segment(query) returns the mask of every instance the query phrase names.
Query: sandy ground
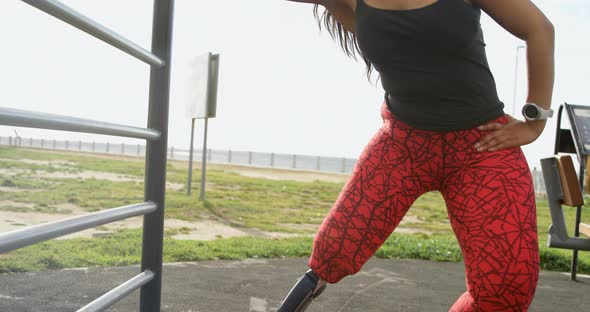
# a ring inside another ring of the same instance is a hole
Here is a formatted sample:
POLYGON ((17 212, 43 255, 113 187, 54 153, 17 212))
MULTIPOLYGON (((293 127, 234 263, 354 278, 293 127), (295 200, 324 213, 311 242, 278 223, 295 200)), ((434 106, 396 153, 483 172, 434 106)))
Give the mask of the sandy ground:
MULTIPOLYGON (((190 222, 174 219, 166 219, 164 228, 172 230, 177 229, 178 234, 173 237, 177 239, 202 240, 243 236, 284 237, 293 236, 293 234, 269 232, 251 229, 233 227, 216 220, 206 220, 190 222)), ((315 180, 344 183, 349 175, 314 172, 227 165, 209 164, 208 168, 238 173, 244 176, 277 180, 289 180, 310 182, 315 180)), ((22 212, 0 210, 0 233, 16 230, 29 226, 55 221, 88 213, 87 211, 73 204, 64 204, 56 206, 57 210, 64 213, 22 212)), ((69 172, 48 172, 40 170, 32 170, 5 168, 0 168, 0 177, 13 176, 23 173, 44 179, 58 178, 77 179, 88 179, 92 178, 113 181, 144 182, 136 177, 105 172, 91 171, 69 172)), ((79 237, 92 237, 108 235, 121 229, 142 228, 142 217, 134 217, 62 237, 64 239, 79 237)), ((66 169, 74 163, 63 161, 40 161, 24 159, 19 162, 34 164, 49 165, 53 167, 66 169)), ((28 209, 34 208, 32 204, 0 201, 0 207, 12 207, 28 209)), ((12 187, 0 187, 0 192, 21 192, 25 190, 12 187)), ((185 162, 171 161, 172 165, 183 169, 187 166, 185 162)), ((183 188, 181 184, 168 183, 167 188, 175 190, 183 188)), ((398 228, 398 232, 407 233, 415 233, 413 229, 398 228)), ((410 217, 403 221, 417 223, 419 219, 410 217)), ((315 230, 316 225, 304 225, 308 229, 315 230)), ((104 155, 108 158, 130 158, 125 157, 104 155)), ((300 227, 303 225, 292 225, 294 227, 300 227)))
MULTIPOLYGON (((246 236, 277 237, 286 237, 294 234, 269 232, 251 229, 233 227, 216 220, 204 220, 191 222, 175 219, 166 219, 165 228, 171 230, 177 230, 178 234, 172 237, 178 239, 201 240, 213 240, 219 238, 246 236)), ((85 210, 73 204, 63 204, 56 207, 61 213, 25 212, 0 210, 0 233, 16 230, 26 227, 64 219, 89 213, 85 210)), ((347 180, 345 175, 274 169, 209 164, 208 168, 236 172, 245 176, 281 180, 309 181, 318 180, 341 182, 347 180)), ((7 177, 25 174, 42 179, 62 178, 69 179, 94 179, 114 181, 143 182, 143 180, 136 177, 107 172, 91 171, 87 170, 75 172, 51 172, 40 170, 33 170, 9 168, 0 168, 0 177, 7 177)), ((92 237, 108 235, 121 229, 142 228, 142 216, 131 218, 108 224, 62 237, 60 239, 66 239, 80 237, 92 237)), ((20 159, 19 162, 30 164, 48 165, 57 169, 65 169, 75 164, 67 161, 42 161, 27 159, 20 159)), ((28 210, 34 208, 34 204, 11 202, 13 201, 0 201, 0 207, 13 207, 28 210)), ((29 191, 13 187, 0 187, 0 192, 20 192, 29 191)), ((182 189, 184 185, 176 183, 167 183, 167 188, 174 190, 182 189)), ((186 163, 173 161, 173 165, 179 167, 186 167, 186 163)), ((126 157, 105 155, 104 158, 122 158, 130 160, 126 157)))
MULTIPOLYGON (((257 231, 249 229, 243 229, 230 226, 215 220, 187 221, 175 219, 165 219, 165 229, 170 230, 178 230, 179 234, 172 236, 176 239, 199 240, 213 240, 219 238, 246 236, 277 237, 285 237, 292 236, 292 234, 257 231)), ((37 225, 60 220, 86 214, 89 213, 78 206, 71 204, 57 205, 58 211, 65 211, 63 213, 22 212, 10 211, 0 211, 0 233, 16 230, 29 226, 37 225)), ((141 216, 126 219, 94 228, 61 237, 60 239, 66 239, 84 237, 94 237, 108 235, 122 229, 138 229, 142 227, 143 220, 141 216)), ((33 208, 33 204, 10 202, 12 201, 0 201, 0 206, 5 206, 28 208, 33 208)))
MULTIPOLYGON (((0 177, 8 177, 23 174, 45 179, 80 179, 84 180, 89 179, 106 180, 120 182, 131 182, 144 183, 143 179, 131 176, 107 172, 93 171, 86 170, 73 172, 51 172, 40 170, 17 169, 13 168, 0 168, 0 177)), ((183 184, 167 182, 167 189, 178 190, 184 188, 183 184)))
POLYGON ((305 182, 319 181, 336 182, 345 182, 349 175, 339 174, 334 174, 318 172, 309 172, 280 169, 273 169, 250 167, 226 166, 222 169, 224 170, 236 172, 244 176, 256 178, 263 178, 275 180, 289 180, 305 182))

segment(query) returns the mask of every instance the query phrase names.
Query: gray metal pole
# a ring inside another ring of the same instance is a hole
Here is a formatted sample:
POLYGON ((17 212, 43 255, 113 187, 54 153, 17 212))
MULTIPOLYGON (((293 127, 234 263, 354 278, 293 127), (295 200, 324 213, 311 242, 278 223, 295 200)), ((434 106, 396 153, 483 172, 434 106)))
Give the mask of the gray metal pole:
POLYGON ((193 156, 194 146, 193 141, 194 143, 194 133, 195 119, 193 118, 192 117, 191 130, 190 146, 189 159, 188 173, 187 186, 187 195, 191 195, 192 174, 193 160, 193 156))
MULTIPOLYGON (((587 157, 586 155, 581 155, 580 159, 579 172, 579 182, 580 188, 583 193, 584 187, 584 182, 585 168, 587 157)), ((571 271, 571 280, 576 280, 577 276, 578 256, 578 250, 574 249, 572 254, 571 271)), ((578 206, 576 209, 576 216, 574 232, 574 237, 580 237, 579 226, 581 222, 581 212, 582 206, 578 206)))
POLYGON ((140 289, 140 312, 159 312, 161 305, 162 271, 162 260, 164 225, 166 172, 168 127, 170 87, 171 51, 174 0, 155 0, 153 12, 152 43, 152 53, 164 60, 165 66, 159 68, 151 67, 150 74, 149 108, 148 113, 148 128, 159 131, 161 135, 159 140, 147 141, 146 149, 145 192, 144 197, 158 205, 158 209, 154 212, 144 216, 143 229, 142 258, 141 271, 149 270, 154 273, 154 278, 140 289))
POLYGON ((208 121, 208 117, 203 120, 205 121, 204 130, 203 150, 202 163, 201 182, 200 193, 200 200, 204 200, 205 199, 205 195, 206 173, 206 163, 207 159, 205 151, 207 150, 207 143, 208 121))

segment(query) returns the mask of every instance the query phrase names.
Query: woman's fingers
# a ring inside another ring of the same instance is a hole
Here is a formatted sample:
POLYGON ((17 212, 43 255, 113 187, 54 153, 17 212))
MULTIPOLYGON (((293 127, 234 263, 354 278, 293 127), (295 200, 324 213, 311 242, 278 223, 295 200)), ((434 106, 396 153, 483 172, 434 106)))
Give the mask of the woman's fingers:
POLYGON ((500 123, 494 122, 492 123, 490 123, 482 125, 478 127, 478 130, 485 131, 491 131, 501 129, 504 125, 500 123))
POLYGON ((491 148, 495 148, 499 144, 503 143, 507 139, 501 130, 505 125, 498 123, 488 123, 477 128, 483 131, 492 131, 485 136, 478 142, 473 146, 479 151, 489 150, 491 148))
POLYGON ((483 138, 477 143, 476 143, 474 147, 479 151, 492 150, 496 150, 500 144, 501 144, 505 143, 508 139, 509 138, 502 133, 498 131, 496 131, 487 135, 483 138))
POLYGON ((488 131, 488 133, 477 142, 474 146, 478 151, 494 151, 528 144, 534 141, 540 134, 538 128, 531 124, 520 121, 509 116, 508 124, 503 124, 495 122, 486 124, 478 127, 479 130, 484 131, 488 131))

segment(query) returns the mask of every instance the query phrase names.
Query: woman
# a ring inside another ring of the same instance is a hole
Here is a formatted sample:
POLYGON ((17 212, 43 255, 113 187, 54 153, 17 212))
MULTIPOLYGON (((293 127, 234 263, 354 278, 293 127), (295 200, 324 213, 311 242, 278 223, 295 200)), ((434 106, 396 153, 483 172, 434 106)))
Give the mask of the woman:
POLYGON ((322 224, 315 238, 308 271, 289 293, 279 311, 303 311, 312 299, 319 295, 327 283, 336 283, 345 276, 357 273, 390 235, 417 197, 428 191, 439 190, 444 197, 452 227, 462 250, 466 270, 467 290, 451 307, 450 311, 527 311, 535 292, 539 270, 539 260, 534 191, 528 165, 520 147, 536 140, 544 129, 547 116, 520 121, 505 114, 486 57, 480 19, 482 10, 513 35, 526 41, 529 79, 527 107, 542 112, 550 108, 554 76, 554 30, 552 24, 530 0, 289 0, 316 4, 316 15, 351 56, 359 52, 369 68, 378 71, 386 96, 381 113, 385 123, 365 149, 333 208, 322 224), (327 9, 322 16, 317 15, 319 4, 327 9))

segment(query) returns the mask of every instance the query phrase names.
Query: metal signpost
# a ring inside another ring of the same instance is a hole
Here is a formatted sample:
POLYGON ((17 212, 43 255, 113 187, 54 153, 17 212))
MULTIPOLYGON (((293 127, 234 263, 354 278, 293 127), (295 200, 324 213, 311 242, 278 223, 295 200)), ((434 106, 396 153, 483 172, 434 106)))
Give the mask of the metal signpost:
POLYGON ((189 100, 187 103, 187 113, 191 119, 191 131, 188 174, 187 183, 187 194, 191 196, 192 173, 193 153, 194 131, 195 119, 204 119, 204 134, 202 154, 202 171, 201 182, 200 199, 204 201, 205 195, 206 169, 207 135, 208 125, 208 118, 212 118, 216 117, 217 96, 219 69, 219 54, 208 53, 197 58, 193 66, 192 84, 189 93, 189 100))

